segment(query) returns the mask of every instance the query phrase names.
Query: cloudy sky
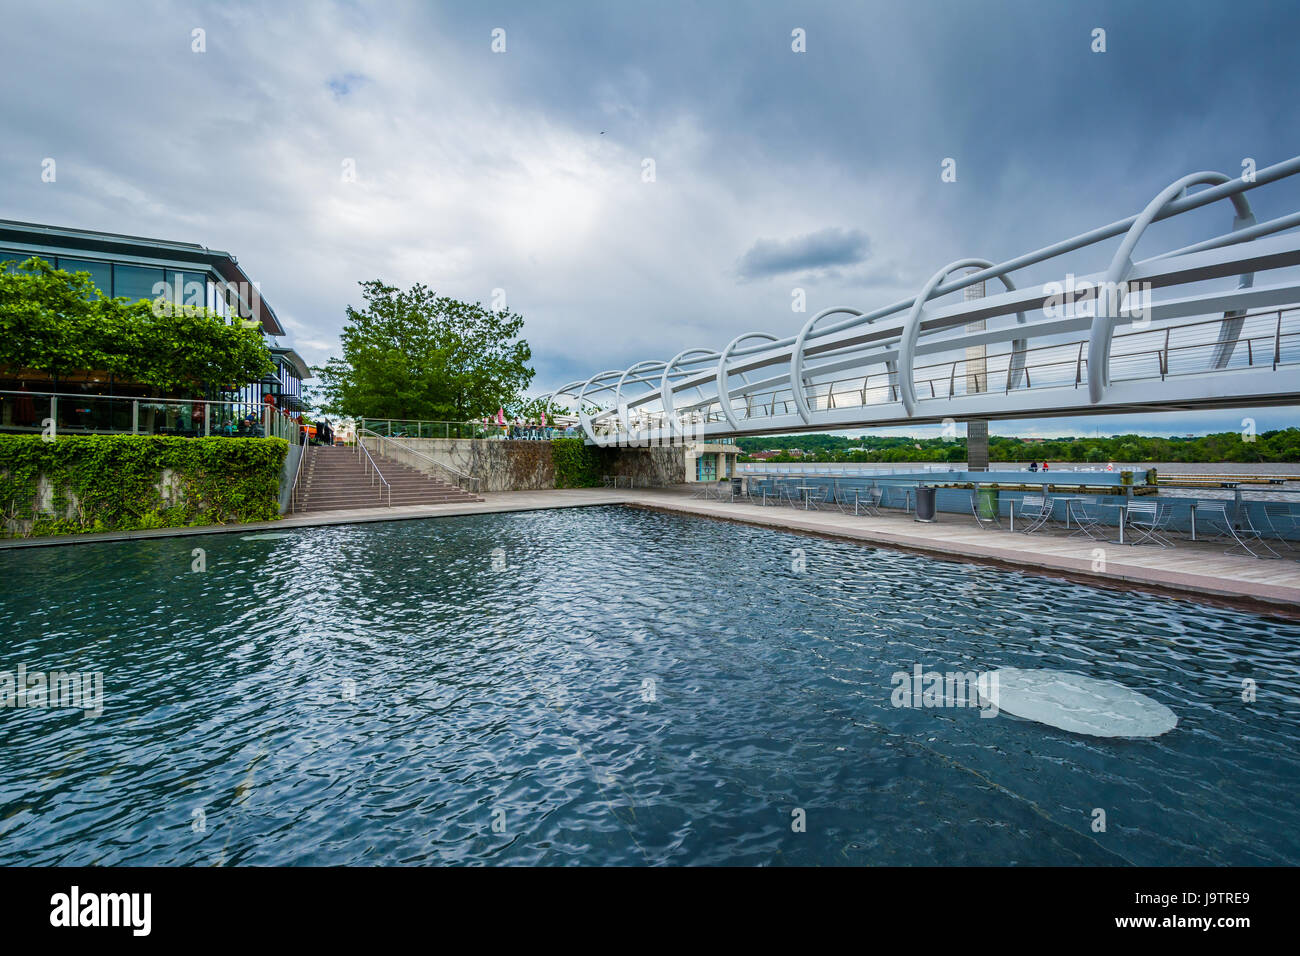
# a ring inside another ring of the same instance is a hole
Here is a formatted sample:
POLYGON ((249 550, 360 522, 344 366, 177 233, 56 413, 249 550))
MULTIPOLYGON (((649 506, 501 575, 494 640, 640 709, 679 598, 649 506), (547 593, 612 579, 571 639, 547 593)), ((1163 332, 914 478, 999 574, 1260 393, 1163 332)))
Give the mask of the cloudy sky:
MULTIPOLYGON (((879 306, 913 293, 941 263, 976 254, 996 261, 1134 213, 1173 178, 1204 168, 1238 174, 1247 156, 1261 167, 1300 153, 1300 8, 1256 2, 981 2, 913 0, 884 3, 259 3, 59 2, 7 5, 0 45, 3 74, 0 217, 195 242, 234 253, 290 330, 289 341, 314 365, 335 352, 346 303, 359 304, 358 281, 424 282, 442 294, 489 303, 498 288, 525 318, 540 390, 693 345, 719 347, 741 330, 791 334, 803 318, 790 312, 792 288, 806 288, 808 314, 830 305, 879 306), (943 159, 956 160, 957 182, 940 181, 943 159), (41 182, 43 159, 56 159, 57 181, 41 182), (1106 52, 1093 53, 1093 29, 1106 30, 1106 52), (804 30, 807 52, 792 51, 792 30, 804 30)), ((1142 431, 1163 434, 1238 427, 1243 413, 995 424, 997 434, 1142 431)), ((1231 214, 1224 203, 1154 228, 1139 252, 1151 254, 1227 230, 1231 214)), ((1300 208, 1300 184, 1281 184, 1256 194, 1260 220, 1300 208)), ((1261 429, 1296 424, 1295 409, 1249 410, 1261 429)), ((1118 239, 1078 263, 1102 269, 1118 239)), ((1053 277, 1025 272, 1019 284, 1053 277)))

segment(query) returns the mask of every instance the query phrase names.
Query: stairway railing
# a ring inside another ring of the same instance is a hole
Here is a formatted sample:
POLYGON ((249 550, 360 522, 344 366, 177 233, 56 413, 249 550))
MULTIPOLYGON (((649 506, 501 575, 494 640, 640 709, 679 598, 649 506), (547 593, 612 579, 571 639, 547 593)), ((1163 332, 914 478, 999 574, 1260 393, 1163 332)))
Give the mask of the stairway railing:
POLYGON ((294 514, 297 510, 298 504, 298 493, 299 479, 303 463, 310 446, 305 443, 299 446, 299 455, 291 487, 289 512, 294 514))
POLYGON ((358 440, 357 444, 358 450, 358 459, 362 461, 363 465, 367 465, 367 470, 372 472, 371 482, 373 487, 376 475, 387 490, 387 504, 391 508, 391 486, 378 467, 368 449, 365 448, 363 441, 358 440))
POLYGON ((452 476, 452 482, 459 487, 476 495, 479 493, 480 479, 461 472, 421 452, 417 451, 402 444, 399 440, 378 434, 369 429, 363 428, 358 432, 358 444, 364 447, 364 438, 373 438, 377 440, 381 449, 387 447, 382 443, 388 443, 404 454, 411 455, 431 464, 452 476))

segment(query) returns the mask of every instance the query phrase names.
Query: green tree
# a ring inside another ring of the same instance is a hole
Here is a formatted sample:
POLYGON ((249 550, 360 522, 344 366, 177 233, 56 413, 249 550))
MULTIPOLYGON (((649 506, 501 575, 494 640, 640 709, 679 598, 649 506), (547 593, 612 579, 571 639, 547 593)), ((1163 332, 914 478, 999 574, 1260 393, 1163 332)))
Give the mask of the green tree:
POLYGON ((324 412, 359 417, 458 421, 493 413, 501 406, 518 407, 520 394, 533 378, 534 370, 527 365, 532 350, 519 336, 524 321, 521 315, 439 296, 420 283, 404 291, 378 280, 360 283, 366 304, 364 310, 347 306, 347 323, 341 335, 343 357, 331 357, 325 366, 314 369, 324 412))
POLYGON ((249 383, 274 370, 260 330, 229 323, 216 313, 200 307, 103 297, 86 272, 68 273, 34 257, 11 271, 0 272, 0 367, 37 370, 58 376, 77 370, 98 370, 145 386, 157 392, 185 391, 198 394, 206 388, 249 383))

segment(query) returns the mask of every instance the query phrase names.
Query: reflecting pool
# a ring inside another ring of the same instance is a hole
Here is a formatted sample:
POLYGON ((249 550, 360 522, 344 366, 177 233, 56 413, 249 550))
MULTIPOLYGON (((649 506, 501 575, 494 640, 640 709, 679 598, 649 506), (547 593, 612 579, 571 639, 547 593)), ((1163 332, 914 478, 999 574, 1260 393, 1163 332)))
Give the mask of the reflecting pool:
POLYGON ((1300 864, 1300 622, 757 528, 613 506, 306 529, 268 540, 230 534, 0 552, 0 671, 102 673, 102 714, 39 706, 0 708, 0 863, 53 864, 1126 864, 1300 864), (1006 668, 1060 669, 1120 683, 1171 708, 1179 724, 1154 739, 1097 739, 970 707, 897 707, 895 673, 972 672, 1006 668))

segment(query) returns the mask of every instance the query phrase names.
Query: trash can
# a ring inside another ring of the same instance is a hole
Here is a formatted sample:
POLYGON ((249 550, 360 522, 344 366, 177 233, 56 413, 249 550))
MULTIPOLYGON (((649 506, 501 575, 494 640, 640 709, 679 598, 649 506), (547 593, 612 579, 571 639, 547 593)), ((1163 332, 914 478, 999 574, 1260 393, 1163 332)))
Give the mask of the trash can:
POLYGON ((999 505, 997 488, 984 486, 979 488, 977 494, 977 503, 979 518, 986 520, 991 520, 998 517, 999 505))
POLYGON ((917 486, 916 491, 916 505, 915 520, 925 522, 933 522, 935 518, 935 501, 936 489, 931 486, 917 486))

